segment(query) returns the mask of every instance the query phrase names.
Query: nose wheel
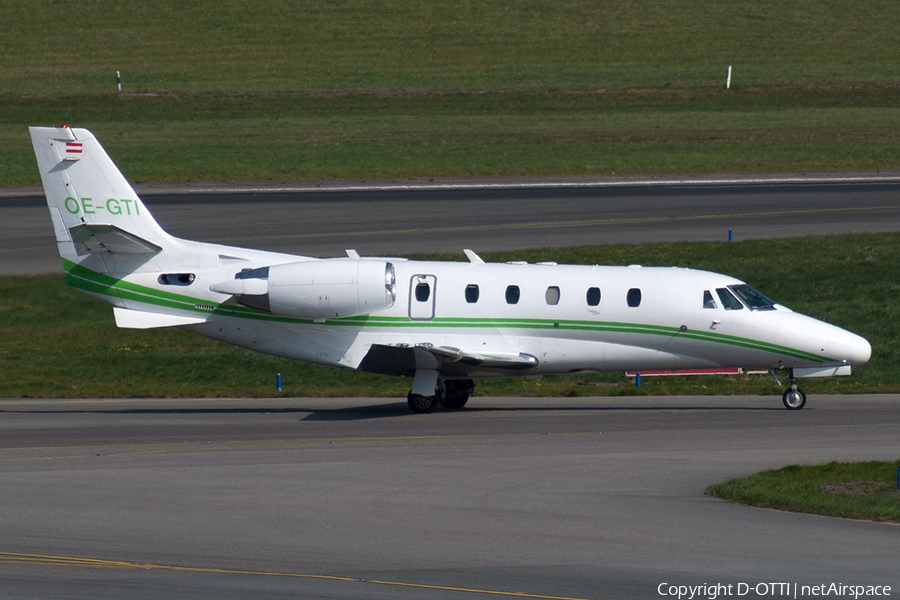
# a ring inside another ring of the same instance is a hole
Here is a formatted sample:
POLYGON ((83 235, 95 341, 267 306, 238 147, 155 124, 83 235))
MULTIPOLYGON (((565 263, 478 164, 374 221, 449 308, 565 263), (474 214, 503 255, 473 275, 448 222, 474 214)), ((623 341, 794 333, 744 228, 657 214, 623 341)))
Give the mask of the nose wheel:
POLYGON ((798 410, 804 407, 807 399, 805 392, 799 389, 788 389, 783 395, 783 403, 786 408, 790 410, 798 410))
POLYGON ((800 410, 805 406, 807 398, 806 394, 798 388, 796 379, 793 375, 793 370, 791 370, 791 386, 783 395, 783 403, 786 408, 790 410, 800 410))

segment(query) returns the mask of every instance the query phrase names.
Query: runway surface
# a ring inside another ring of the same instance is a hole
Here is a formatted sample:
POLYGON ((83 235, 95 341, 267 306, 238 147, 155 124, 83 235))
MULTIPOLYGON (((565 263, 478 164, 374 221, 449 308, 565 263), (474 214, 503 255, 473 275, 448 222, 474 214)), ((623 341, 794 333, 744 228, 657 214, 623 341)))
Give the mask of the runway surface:
MULTIPOLYGON (((200 187, 193 190, 153 186, 142 192, 145 203, 168 231, 178 237, 312 256, 340 256, 350 247, 366 255, 402 256, 419 252, 458 253, 467 248, 480 252, 546 247, 686 241, 726 241, 730 229, 734 240, 891 231, 900 231, 900 177, 891 178, 834 177, 829 180, 780 176, 738 180, 690 178, 686 181, 654 182, 633 180, 521 180, 503 188, 472 181, 430 189, 394 187, 381 184, 321 192, 309 187, 288 191, 276 184, 269 193, 244 185, 239 192, 223 186, 218 192, 200 187)), ((0 236, 0 275, 62 272, 44 199, 31 191, 31 195, 0 194, 0 208, 5 235, 0 236)))
POLYGON ((794 596, 759 584, 890 585, 900 590, 900 527, 751 508, 704 496, 704 487, 727 478, 791 464, 900 458, 900 395, 812 396, 804 411, 785 411, 777 394, 767 397, 473 398, 465 411, 412 415, 402 399, 288 399, 0 400, 0 594, 4 598, 130 599, 139 598, 662 598, 671 585, 750 585, 743 598, 794 596))

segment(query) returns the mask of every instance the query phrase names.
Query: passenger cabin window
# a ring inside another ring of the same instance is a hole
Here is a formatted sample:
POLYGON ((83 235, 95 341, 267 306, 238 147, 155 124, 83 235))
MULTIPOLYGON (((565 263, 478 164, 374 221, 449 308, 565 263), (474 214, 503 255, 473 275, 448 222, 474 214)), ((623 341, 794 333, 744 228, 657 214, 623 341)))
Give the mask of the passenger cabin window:
POLYGON ((545 298, 547 305, 557 305, 560 300, 560 288, 557 286, 551 286, 546 289, 545 298))
POLYGON ((479 289, 478 285, 474 284, 470 284, 466 286, 465 293, 465 298, 467 303, 477 303, 479 296, 479 289))
POLYGON ((429 300, 430 294, 430 284, 423 282, 421 282, 416 285, 415 292, 415 297, 418 302, 425 302, 429 300))
POLYGON ((520 298, 520 290, 518 286, 515 285, 511 285, 507 287, 505 296, 507 304, 517 304, 520 298))
POLYGON ((589 306, 598 306, 600 302, 601 298, 601 292, 599 288, 595 287, 592 287, 587 290, 586 301, 589 306))
POLYGON ((158 278, 158 282, 163 285, 190 286, 195 279, 195 275, 190 273, 179 273, 177 274, 161 274, 158 278))
POLYGON ((626 299, 629 307, 635 308, 640 306, 642 298, 641 289, 633 288, 628 291, 626 299))
POLYGON ((705 289, 703 297, 703 309, 716 309, 717 305, 710 291, 705 289))
POLYGON ((725 310, 740 310, 744 307, 737 298, 726 288, 717 288, 716 291, 720 299, 725 310))

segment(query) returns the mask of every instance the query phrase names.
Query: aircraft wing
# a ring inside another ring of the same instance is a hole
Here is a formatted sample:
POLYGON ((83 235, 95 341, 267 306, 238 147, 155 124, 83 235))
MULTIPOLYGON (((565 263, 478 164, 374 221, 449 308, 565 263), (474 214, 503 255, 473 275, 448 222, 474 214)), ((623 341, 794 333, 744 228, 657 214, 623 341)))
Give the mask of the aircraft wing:
POLYGON ((404 345, 389 345, 373 344, 358 367, 360 370, 391 375, 414 376, 417 369, 436 370, 447 376, 465 377, 488 376, 509 376, 510 372, 526 371, 538 366, 538 358, 522 353, 477 353, 446 346, 434 346, 430 344, 404 345))

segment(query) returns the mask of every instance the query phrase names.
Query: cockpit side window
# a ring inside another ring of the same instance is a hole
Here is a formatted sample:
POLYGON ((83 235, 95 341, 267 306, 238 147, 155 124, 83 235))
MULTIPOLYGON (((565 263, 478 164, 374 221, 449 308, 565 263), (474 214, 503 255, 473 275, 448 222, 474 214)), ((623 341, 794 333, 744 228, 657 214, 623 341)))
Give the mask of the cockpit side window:
POLYGON ((717 305, 710 291, 705 289, 703 296, 703 309, 716 309, 717 305))
POLYGON ((725 310, 740 310, 744 307, 737 298, 726 288, 717 288, 716 291, 720 299, 725 310))
POLYGON ((751 310, 775 310, 774 302, 750 286, 745 284, 737 285, 728 286, 730 290, 734 292, 751 310))

